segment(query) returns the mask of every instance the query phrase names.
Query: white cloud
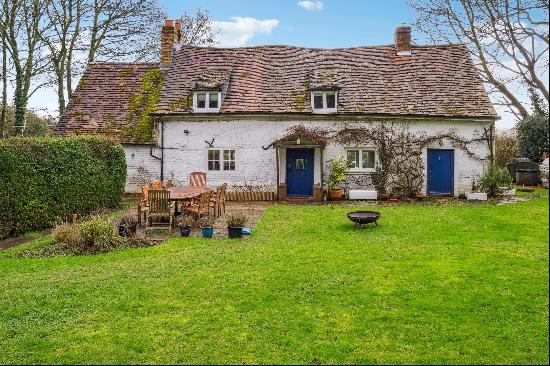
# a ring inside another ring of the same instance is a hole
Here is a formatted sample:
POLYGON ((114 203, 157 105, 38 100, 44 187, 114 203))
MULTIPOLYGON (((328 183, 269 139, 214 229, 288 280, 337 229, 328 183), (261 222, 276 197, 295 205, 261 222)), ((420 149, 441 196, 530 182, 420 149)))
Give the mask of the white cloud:
POLYGON ((270 19, 260 20, 249 17, 232 17, 232 21, 228 22, 222 21, 214 21, 213 24, 214 28, 218 31, 217 39, 221 47, 237 47, 244 46, 257 34, 271 34, 274 28, 275 28, 279 25, 279 21, 276 19, 270 19))
POLYGON ((298 1, 298 6, 299 6, 309 11, 322 11, 323 9, 323 4, 321 1, 317 1, 301 0, 302 1, 298 1))

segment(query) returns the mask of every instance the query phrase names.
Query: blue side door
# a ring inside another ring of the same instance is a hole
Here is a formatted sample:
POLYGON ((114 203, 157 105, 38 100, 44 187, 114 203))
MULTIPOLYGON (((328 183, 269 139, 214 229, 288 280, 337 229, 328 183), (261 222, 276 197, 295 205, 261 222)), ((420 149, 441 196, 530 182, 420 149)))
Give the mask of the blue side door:
POLYGON ((436 149, 428 149, 428 154, 427 158, 428 166, 427 168, 428 178, 427 186, 428 194, 454 194, 454 150, 436 149))
POLYGON ((286 151, 286 173, 287 195, 290 196, 312 196, 313 191, 314 173, 314 149, 292 148, 288 148, 286 151))

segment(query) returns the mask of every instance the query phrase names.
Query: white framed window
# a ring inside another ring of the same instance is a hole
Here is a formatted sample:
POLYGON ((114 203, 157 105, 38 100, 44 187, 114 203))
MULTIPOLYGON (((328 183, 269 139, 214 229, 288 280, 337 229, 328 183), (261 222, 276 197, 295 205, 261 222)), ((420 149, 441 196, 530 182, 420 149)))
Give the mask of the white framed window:
POLYGON ((376 158, 376 153, 375 149, 361 148, 354 149, 346 149, 346 155, 347 161, 351 164, 350 172, 372 172, 375 170, 376 158))
POLYGON ((212 171, 219 170, 220 170, 220 150, 208 150, 208 170, 212 171))
POLYGON ((195 113, 215 113, 219 112, 220 108, 221 96, 221 92, 217 91, 195 91, 193 99, 193 109, 195 113))
POLYGON ((223 168, 224 171, 234 171, 236 166, 235 157, 235 149, 226 149, 222 150, 214 149, 208 149, 208 171, 219 171, 223 168))
POLYGON ((314 113, 337 113, 338 95, 338 91, 313 91, 311 97, 312 105, 312 109, 314 113))
POLYGON ((226 170, 235 170, 235 150, 223 150, 223 169, 226 170))

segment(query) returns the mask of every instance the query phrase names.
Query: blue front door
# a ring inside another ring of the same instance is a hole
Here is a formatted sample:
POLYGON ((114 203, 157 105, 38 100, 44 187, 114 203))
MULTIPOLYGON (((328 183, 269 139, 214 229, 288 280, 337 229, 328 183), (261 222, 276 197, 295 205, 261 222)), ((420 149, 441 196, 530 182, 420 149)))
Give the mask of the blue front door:
POLYGON ((436 149, 428 149, 428 167, 427 171, 428 175, 428 182, 427 184, 428 194, 454 194, 454 150, 436 149))
POLYGON ((314 149, 294 148, 290 148, 286 150, 286 173, 287 195, 292 196, 312 196, 314 176, 314 149))

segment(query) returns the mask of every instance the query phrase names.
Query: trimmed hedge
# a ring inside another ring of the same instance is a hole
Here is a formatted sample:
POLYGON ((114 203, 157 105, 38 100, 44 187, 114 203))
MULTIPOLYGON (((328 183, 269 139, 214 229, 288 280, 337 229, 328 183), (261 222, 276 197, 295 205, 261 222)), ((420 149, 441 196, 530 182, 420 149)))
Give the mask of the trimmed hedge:
POLYGON ((100 137, 80 136, 57 138, 18 138, 0 141, 0 239, 30 231, 53 226, 57 220, 75 213, 82 215, 101 207, 115 207, 120 204, 124 191, 126 176, 126 165, 124 152, 121 146, 100 137))

